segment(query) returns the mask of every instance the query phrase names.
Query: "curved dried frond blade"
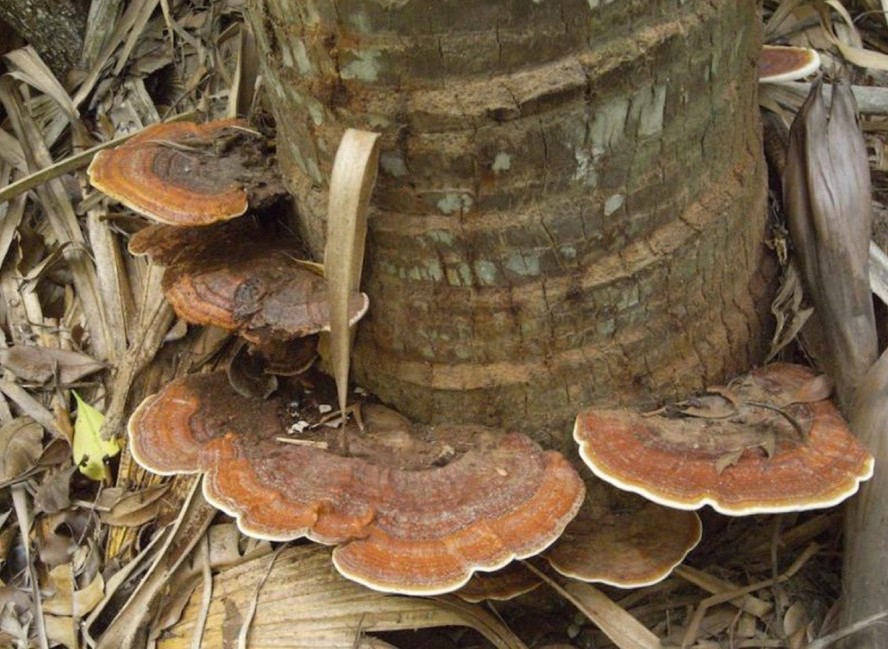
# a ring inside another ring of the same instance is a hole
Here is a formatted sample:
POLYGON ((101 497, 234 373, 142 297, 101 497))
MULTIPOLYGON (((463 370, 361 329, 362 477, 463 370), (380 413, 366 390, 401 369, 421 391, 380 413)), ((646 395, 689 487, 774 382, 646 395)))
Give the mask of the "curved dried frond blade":
POLYGON ((848 84, 834 85, 831 104, 827 106, 822 82, 813 85, 810 93, 793 123, 783 181, 784 199, 790 231, 806 287, 822 324, 831 358, 825 360, 835 380, 840 403, 845 409, 850 405, 857 383, 875 359, 877 351, 875 325, 868 271, 869 247, 872 224, 870 176, 864 140, 857 123, 854 99, 848 84))
POLYGON ((329 290, 330 316, 330 348, 334 376, 336 380, 340 409, 345 411, 350 357, 349 297, 359 289, 364 253, 367 225, 367 211, 377 172, 379 151, 378 134, 349 128, 344 134, 335 158, 330 184, 330 193, 328 209, 328 231, 324 264, 329 290))

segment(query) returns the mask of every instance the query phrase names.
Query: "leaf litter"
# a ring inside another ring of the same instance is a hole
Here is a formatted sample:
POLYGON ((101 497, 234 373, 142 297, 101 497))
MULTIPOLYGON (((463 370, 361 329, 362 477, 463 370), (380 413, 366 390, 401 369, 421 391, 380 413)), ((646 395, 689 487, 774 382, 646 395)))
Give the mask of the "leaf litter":
MULTIPOLYGON (((118 144, 147 125, 161 120, 246 114, 265 124, 260 75, 244 55, 254 48, 237 0, 204 4, 159 0, 144 3, 92 2, 81 72, 63 86, 30 47, 6 53, 0 96, 7 117, 0 129, 0 365, 0 613, 0 644, 12 646, 117 647, 155 643, 166 647, 280 643, 283 629, 292 646, 381 646, 375 635, 404 648, 437 639, 441 646, 556 646, 819 647, 849 631, 837 628, 835 609, 840 590, 837 512, 728 519, 705 513, 704 544, 665 582, 637 590, 600 589, 549 574, 554 590, 495 605, 472 605, 449 596, 431 599, 381 595, 344 580, 331 568, 328 549, 312 545, 278 546, 246 538, 206 504, 190 478, 161 479, 148 474, 115 448, 131 407, 175 376, 225 365, 232 352, 228 335, 211 328, 182 328, 163 299, 158 268, 126 253, 126 242, 140 221, 88 188, 83 170, 98 150, 118 144), (85 476, 76 451, 85 439, 90 464, 85 476)), ((863 112, 875 192, 877 246, 888 250, 888 145, 887 17, 883 0, 861 0, 850 12, 834 0, 819 5, 803 0, 765 0, 766 38, 817 47, 830 67, 842 56, 867 68, 869 85, 853 87, 863 112)), ((774 356, 793 349, 811 314, 789 268, 785 288, 775 308, 774 356)), ((762 103, 776 108, 787 124, 807 93, 807 83, 791 83, 762 91, 762 103)))

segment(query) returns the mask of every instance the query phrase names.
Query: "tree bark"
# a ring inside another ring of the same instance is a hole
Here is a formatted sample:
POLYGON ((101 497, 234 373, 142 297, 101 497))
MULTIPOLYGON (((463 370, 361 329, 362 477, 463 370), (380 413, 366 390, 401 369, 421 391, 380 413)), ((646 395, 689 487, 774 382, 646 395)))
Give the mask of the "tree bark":
POLYGON ((555 446, 562 445, 577 410, 594 402, 647 402, 717 383, 762 359, 770 270, 763 244, 765 187, 757 106, 755 64, 761 43, 756 2, 728 0, 487 0, 251 0, 249 4, 279 131, 279 157, 311 247, 319 255, 323 248, 326 187, 337 144, 346 126, 382 132, 381 172, 372 202, 364 287, 371 299, 371 313, 359 327, 354 360, 356 380, 409 415, 428 421, 475 421, 526 431, 555 446))
POLYGON ((87 15, 83 5, 75 0, 0 0, 0 18, 10 25, 18 34, 32 45, 60 81, 64 82, 66 73, 78 63, 83 45, 83 39, 87 15))

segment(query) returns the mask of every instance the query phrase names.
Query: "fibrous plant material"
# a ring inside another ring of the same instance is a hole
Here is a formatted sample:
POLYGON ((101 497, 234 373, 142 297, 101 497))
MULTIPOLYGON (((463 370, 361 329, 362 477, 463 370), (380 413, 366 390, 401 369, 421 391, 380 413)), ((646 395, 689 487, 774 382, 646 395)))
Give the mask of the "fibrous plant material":
POLYGON ((341 574, 377 590, 415 594, 451 592, 464 584, 475 570, 496 570, 514 559, 535 555, 552 543, 579 509, 586 489, 569 462, 556 452, 544 451, 526 436, 503 433, 479 426, 444 426, 420 429, 392 411, 374 405, 362 408, 364 433, 354 421, 349 421, 349 456, 338 454, 336 430, 313 426, 321 419, 301 418, 307 410, 315 413, 306 395, 280 394, 269 400, 245 398, 234 392, 223 373, 190 376, 173 382, 139 406, 129 423, 132 454, 144 466, 160 474, 204 472, 206 498, 235 517, 244 533, 277 541, 305 537, 337 547, 332 558, 341 574), (302 414, 294 418, 288 406, 297 403, 302 414), (291 438, 287 432, 301 429, 305 434, 291 438))
POLYGON ((797 511, 827 507, 838 504, 856 492, 860 482, 872 476, 873 458, 851 433, 835 406, 825 398, 820 380, 812 370, 798 365, 773 364, 735 380, 728 386, 649 416, 626 410, 589 410, 579 414, 573 434, 583 459, 596 475, 616 486, 639 494, 659 504, 682 509, 697 509, 707 504, 728 515, 797 511))
MULTIPOLYGON (((868 617, 885 611, 888 600, 888 585, 885 578, 885 566, 888 559, 888 545, 885 538, 888 531, 888 475, 884 469, 888 453, 888 352, 884 352, 864 376, 857 392, 850 422, 852 429, 873 453, 880 468, 873 480, 862 486, 860 495, 850 502, 846 510, 846 518, 843 559, 843 593, 842 622, 846 625, 856 624, 868 617)), ((888 644, 888 629, 883 623, 869 625, 854 638, 859 646, 876 647, 888 644)))
POLYGON ((203 226, 244 215, 248 206, 277 193, 277 173, 268 165, 272 158, 264 146, 264 138, 241 120, 226 119, 200 124, 185 122, 154 124, 116 148, 103 150, 96 155, 88 170, 91 185, 139 213, 161 222, 176 225, 203 226))
POLYGON ((783 178, 783 193, 788 225, 806 289, 821 323, 827 347, 824 363, 835 382, 839 405, 848 413, 858 383, 877 357, 877 344, 873 306, 868 273, 869 248, 872 226, 871 188, 865 143, 857 123, 855 102, 849 86, 843 83, 833 86, 831 102, 827 107, 822 82, 814 84, 791 128, 786 167, 783 178))

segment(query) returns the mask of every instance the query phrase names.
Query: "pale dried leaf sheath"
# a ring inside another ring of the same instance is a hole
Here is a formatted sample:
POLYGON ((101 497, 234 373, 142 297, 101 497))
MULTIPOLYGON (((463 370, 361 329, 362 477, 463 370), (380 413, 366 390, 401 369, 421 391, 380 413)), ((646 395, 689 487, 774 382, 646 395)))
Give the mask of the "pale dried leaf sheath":
MULTIPOLYGON (((111 336, 107 319, 99 293, 95 268, 86 252, 87 246, 66 190, 60 179, 53 179, 38 187, 37 193, 55 235, 61 243, 70 242, 75 243, 64 250, 65 259, 71 271, 78 299, 82 302, 84 315, 89 332, 93 356, 99 360, 108 358, 111 345, 111 336)), ((20 93, 12 79, 7 78, 0 82, 0 97, 27 157, 29 166, 33 170, 51 166, 53 161, 33 118, 24 107, 20 93)))
POLYGON ((353 293, 359 291, 367 227, 367 211, 377 172, 379 151, 379 134, 349 128, 344 134, 335 158, 331 179, 328 212, 328 235, 324 258, 325 274, 329 287, 331 353, 334 376, 336 380, 340 409, 344 411, 346 404, 350 356, 349 301, 353 293))
MULTIPOLYGON (((842 625, 849 625, 885 610, 885 603, 888 599, 888 584, 885 579, 884 567, 888 558, 888 496, 888 473, 885 469, 888 457, 888 353, 884 352, 861 381, 850 420, 851 428, 873 454, 879 468, 871 482, 862 486, 859 496, 850 503, 846 513, 845 544, 843 558, 844 604, 842 614, 842 625)), ((862 646, 884 646, 888 633, 883 625, 876 625, 857 636, 862 646)))
MULTIPOLYGON (((461 605, 448 598, 409 598, 374 593, 343 579, 331 569, 329 549, 303 545, 284 549, 277 557, 270 572, 266 567, 272 559, 267 555, 221 572, 216 578, 202 646, 217 648, 227 646, 228 628, 224 622, 230 618, 230 610, 245 611, 256 592, 256 585, 268 574, 258 594, 257 615, 250 628, 250 646, 287 648, 322 647, 330 649, 354 649, 357 629, 367 632, 449 626, 469 626, 481 633, 498 649, 525 649, 525 645, 498 619, 478 607, 461 605)), ((199 596, 194 595, 183 613, 182 619, 158 640, 158 649, 187 649, 194 631, 200 608, 199 596)))
POLYGON ((789 227, 807 289, 823 326, 830 354, 827 364, 835 381, 840 405, 846 409, 850 406, 858 382, 877 357, 875 323, 868 274, 868 253, 872 224, 870 179, 865 144, 857 124, 854 100, 847 84, 834 85, 831 106, 826 106, 821 83, 816 83, 793 123, 790 135, 788 158, 783 180, 784 199, 789 227))

